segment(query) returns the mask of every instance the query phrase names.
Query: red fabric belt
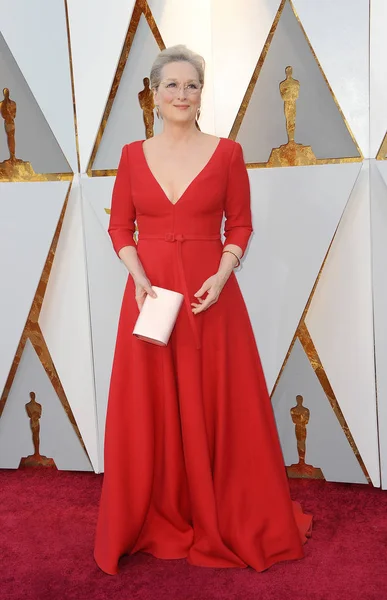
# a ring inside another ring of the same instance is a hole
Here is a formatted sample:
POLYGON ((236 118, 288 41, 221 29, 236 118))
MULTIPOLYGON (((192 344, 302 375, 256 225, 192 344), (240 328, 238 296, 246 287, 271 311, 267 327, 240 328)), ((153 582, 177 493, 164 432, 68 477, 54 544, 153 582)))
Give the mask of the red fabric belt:
POLYGON ((182 243, 186 241, 220 241, 220 234, 215 234, 211 235, 193 234, 167 233, 165 235, 155 234, 143 234, 139 233, 139 241, 144 240, 159 240, 173 243, 176 242, 177 254, 177 260, 179 275, 183 291, 183 293, 189 319, 195 340, 196 348, 199 349, 201 348, 200 338, 191 305, 188 288, 184 271, 184 267, 182 257, 182 243))

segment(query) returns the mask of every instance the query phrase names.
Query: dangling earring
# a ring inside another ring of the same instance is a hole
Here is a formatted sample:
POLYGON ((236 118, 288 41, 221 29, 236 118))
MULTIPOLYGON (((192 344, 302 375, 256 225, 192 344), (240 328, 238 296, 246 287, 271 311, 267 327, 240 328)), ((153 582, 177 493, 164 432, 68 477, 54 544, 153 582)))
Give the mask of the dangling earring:
POLYGON ((156 110, 156 114, 158 119, 160 119, 160 112, 159 107, 157 104, 155 108, 156 110))
POLYGON ((201 111, 200 106, 197 110, 196 120, 198 121, 200 117, 201 111))

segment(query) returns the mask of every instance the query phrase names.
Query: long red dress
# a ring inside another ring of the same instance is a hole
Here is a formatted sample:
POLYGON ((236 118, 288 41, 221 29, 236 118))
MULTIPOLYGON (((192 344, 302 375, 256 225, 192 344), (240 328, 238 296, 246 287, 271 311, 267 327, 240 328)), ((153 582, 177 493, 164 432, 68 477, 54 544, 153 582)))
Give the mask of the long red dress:
POLYGON ((278 561, 301 558, 312 520, 291 500, 273 413, 249 317, 235 275, 231 275, 221 293, 217 303, 201 314, 193 315, 189 306, 203 282, 217 271, 223 246, 220 237, 221 218, 226 217, 225 236, 228 244, 237 244, 244 251, 252 231, 249 184, 240 144, 222 138, 208 163, 189 185, 176 204, 172 204, 150 171, 143 152, 142 142, 134 142, 123 148, 113 194, 109 232, 116 251, 133 243, 134 220, 139 228, 138 254, 151 284, 182 292, 186 298, 167 347, 158 347, 133 337, 132 332, 138 314, 132 277, 128 277, 119 323, 108 405, 105 439, 105 471, 96 536, 95 560, 105 573, 117 574, 119 556, 144 551, 160 558, 172 559, 186 557, 191 564, 212 567, 252 567, 260 572, 278 561))

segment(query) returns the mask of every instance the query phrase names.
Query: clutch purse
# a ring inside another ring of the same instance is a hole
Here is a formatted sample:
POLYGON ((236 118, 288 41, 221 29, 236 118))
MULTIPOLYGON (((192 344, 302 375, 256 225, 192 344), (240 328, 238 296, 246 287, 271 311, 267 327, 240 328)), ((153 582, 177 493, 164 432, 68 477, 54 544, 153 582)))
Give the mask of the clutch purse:
POLYGON ((156 345, 163 346, 167 345, 184 298, 182 294, 168 289, 152 286, 157 295, 157 299, 147 295, 133 330, 133 335, 142 340, 156 345))

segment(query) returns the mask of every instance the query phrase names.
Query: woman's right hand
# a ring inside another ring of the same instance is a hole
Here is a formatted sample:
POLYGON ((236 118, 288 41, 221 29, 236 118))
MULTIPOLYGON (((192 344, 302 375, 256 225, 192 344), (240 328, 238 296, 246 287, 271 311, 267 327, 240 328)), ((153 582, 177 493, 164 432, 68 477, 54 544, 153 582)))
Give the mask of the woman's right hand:
POLYGON ((119 252, 119 256, 125 265, 133 279, 135 286, 135 297, 139 311, 141 311, 145 299, 148 294, 153 298, 157 298, 157 294, 154 291, 138 256, 137 249, 132 246, 125 246, 119 252))
POLYGON ((152 298, 156 298, 157 296, 150 283, 148 279, 144 276, 140 276, 134 279, 135 287, 135 297, 139 311, 141 311, 143 305, 146 297, 149 294, 152 298))

